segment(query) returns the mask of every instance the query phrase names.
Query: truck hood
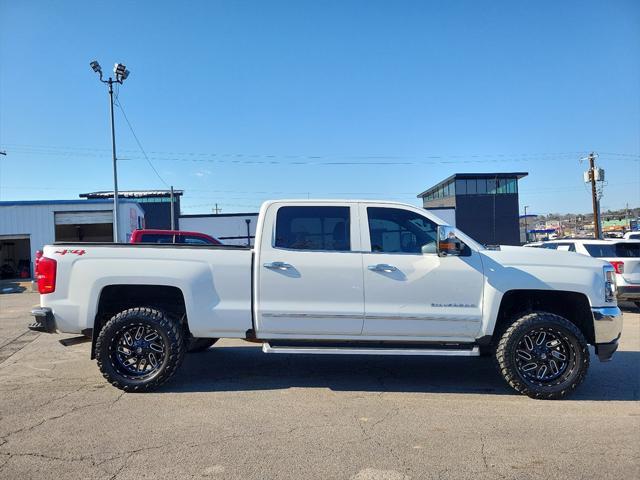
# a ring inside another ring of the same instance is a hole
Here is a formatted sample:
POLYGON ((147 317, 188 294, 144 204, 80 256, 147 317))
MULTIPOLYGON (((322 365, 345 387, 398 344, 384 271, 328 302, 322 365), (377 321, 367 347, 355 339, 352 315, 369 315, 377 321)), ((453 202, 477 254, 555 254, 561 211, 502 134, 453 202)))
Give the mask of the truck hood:
POLYGON ((486 283, 503 292, 516 289, 547 290, 558 290, 582 293, 588 297, 592 306, 600 306, 604 301, 604 277, 603 268, 608 262, 595 258, 582 255, 572 252, 560 251, 538 248, 531 248, 508 246, 502 246, 500 250, 480 250, 486 283))
POLYGON ((587 268, 601 268, 609 263, 597 258, 578 254, 574 252, 561 251, 543 248, 537 248, 513 246, 500 246, 500 250, 485 250, 481 251, 482 255, 502 264, 512 266, 544 266, 558 268, 566 267, 587 268))

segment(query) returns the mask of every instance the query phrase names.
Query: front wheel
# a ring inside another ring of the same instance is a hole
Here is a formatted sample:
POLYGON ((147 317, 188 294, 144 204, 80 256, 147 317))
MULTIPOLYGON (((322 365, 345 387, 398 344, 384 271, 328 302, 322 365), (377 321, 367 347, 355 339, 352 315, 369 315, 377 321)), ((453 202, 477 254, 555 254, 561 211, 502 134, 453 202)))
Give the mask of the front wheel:
POLYGON ((500 372, 508 384, 517 391, 535 399, 561 399, 573 392, 582 382, 586 375, 590 361, 588 346, 582 333, 573 323, 557 315, 545 312, 536 312, 524 316, 515 321, 505 332, 499 342, 496 351, 496 358, 500 372))
POLYGON ((129 392, 143 392, 155 389, 172 377, 182 362, 185 351, 185 344, 181 327, 179 323, 160 310, 149 308, 134 308, 123 311, 111 318, 101 330, 96 342, 96 356, 98 365, 104 377, 113 385, 122 390, 129 392))

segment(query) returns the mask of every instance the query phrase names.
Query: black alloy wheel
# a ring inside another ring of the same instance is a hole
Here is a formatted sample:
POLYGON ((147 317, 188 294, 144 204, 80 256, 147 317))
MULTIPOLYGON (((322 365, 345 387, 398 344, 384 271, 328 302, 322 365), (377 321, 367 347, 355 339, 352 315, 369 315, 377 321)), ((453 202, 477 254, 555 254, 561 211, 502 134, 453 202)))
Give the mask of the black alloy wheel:
POLYGON ((157 373, 163 364, 166 357, 166 345, 161 333, 155 327, 142 323, 130 325, 126 325, 112 336, 110 348, 112 365, 120 374, 136 378, 143 378, 151 376, 157 373))

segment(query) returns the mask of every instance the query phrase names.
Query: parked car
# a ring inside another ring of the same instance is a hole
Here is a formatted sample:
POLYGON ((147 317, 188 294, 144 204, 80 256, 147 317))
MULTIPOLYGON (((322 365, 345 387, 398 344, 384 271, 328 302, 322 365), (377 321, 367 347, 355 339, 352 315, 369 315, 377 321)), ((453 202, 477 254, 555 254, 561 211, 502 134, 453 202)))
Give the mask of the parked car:
POLYGON ((618 300, 625 301, 633 301, 640 309, 640 242, 627 240, 566 239, 541 243, 543 248, 568 251, 602 259, 607 261, 615 268, 618 300))
POLYGON ((220 241, 213 237, 203 233, 186 231, 174 230, 138 229, 137 229, 132 232, 130 243, 157 243, 180 244, 193 244, 222 245, 220 241))
POLYGON ((150 391, 174 376, 183 359, 188 338, 238 338, 263 344, 263 352, 277 354, 333 354, 470 356, 495 355, 501 375, 514 390, 535 398, 561 398, 575 390, 585 377, 590 361, 589 344, 594 345, 599 360, 608 361, 616 351, 622 327, 622 313, 617 306, 614 268, 608 262, 567 253, 508 246, 489 250, 420 207, 390 202, 297 200, 265 202, 260 210, 255 247, 182 244, 128 245, 91 243, 46 245, 39 267, 40 306, 31 312, 36 318, 31 330, 93 334, 92 354, 106 380, 124 391, 150 391))

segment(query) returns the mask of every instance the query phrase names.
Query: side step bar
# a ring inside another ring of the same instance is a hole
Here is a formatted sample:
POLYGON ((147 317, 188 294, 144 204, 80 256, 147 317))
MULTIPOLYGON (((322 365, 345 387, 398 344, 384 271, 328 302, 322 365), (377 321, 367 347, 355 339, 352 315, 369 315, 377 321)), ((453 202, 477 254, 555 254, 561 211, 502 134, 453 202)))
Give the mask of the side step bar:
POLYGON ((412 356, 416 355, 431 356, 463 356, 467 357, 480 355, 479 346, 473 346, 473 348, 458 349, 444 348, 382 348, 360 347, 324 347, 302 346, 288 347, 290 346, 272 346, 267 342, 263 344, 262 349, 264 353, 289 354, 319 354, 342 355, 399 355, 412 356))

